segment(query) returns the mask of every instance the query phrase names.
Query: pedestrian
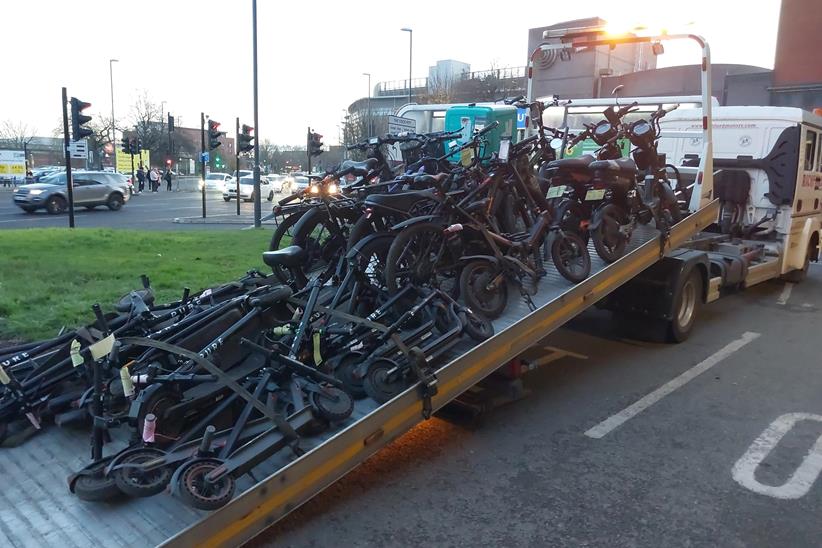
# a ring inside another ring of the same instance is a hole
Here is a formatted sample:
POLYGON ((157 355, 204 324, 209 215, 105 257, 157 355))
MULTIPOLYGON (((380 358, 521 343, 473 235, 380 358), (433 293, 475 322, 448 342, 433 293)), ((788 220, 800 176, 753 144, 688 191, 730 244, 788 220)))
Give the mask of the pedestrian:
POLYGON ((170 167, 167 167, 165 173, 163 177, 166 182, 167 190, 168 192, 172 191, 172 175, 170 167))
POLYGON ((151 168, 149 175, 150 186, 152 192, 158 192, 160 176, 156 168, 151 168))
POLYGON ((138 193, 142 193, 145 187, 146 175, 142 164, 140 164, 136 174, 138 182, 138 193))
POLYGON ((34 182, 34 178, 32 170, 31 171, 30 169, 26 171, 25 184, 30 184, 34 182))

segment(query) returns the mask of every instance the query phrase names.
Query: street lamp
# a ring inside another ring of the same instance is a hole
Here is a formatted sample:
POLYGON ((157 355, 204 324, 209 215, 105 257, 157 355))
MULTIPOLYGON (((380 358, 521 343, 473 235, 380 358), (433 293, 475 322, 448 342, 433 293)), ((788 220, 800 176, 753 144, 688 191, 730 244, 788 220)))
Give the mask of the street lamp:
POLYGON ((368 135, 370 138, 373 133, 372 115, 371 104, 371 74, 363 72, 363 75, 368 77, 368 99, 367 103, 368 115, 368 135))
POLYGON ((408 102, 411 103, 412 101, 412 80, 411 82, 412 74, 412 55, 413 43, 412 36, 413 38, 413 33, 412 29, 408 28, 403 28, 400 30, 409 33, 409 69, 408 92, 408 102))
POLYGON ((111 100, 111 121, 112 125, 111 132, 111 142, 113 148, 115 145, 115 139, 116 135, 115 131, 114 102, 113 79, 113 63, 120 62, 116 59, 109 59, 110 67, 110 78, 111 100))

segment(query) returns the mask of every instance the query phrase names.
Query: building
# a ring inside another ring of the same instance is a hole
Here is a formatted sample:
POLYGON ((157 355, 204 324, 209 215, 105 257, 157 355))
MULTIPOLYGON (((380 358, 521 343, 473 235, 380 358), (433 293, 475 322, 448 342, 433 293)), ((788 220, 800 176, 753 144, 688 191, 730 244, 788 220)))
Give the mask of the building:
MULTIPOLYGON (((607 46, 588 48, 567 49, 562 52, 554 50, 540 52, 534 62, 533 83, 534 96, 539 97, 555 95, 565 98, 597 97, 610 92, 610 88, 602 85, 605 78, 643 71, 656 69, 656 59, 650 44, 622 44, 612 49, 607 46)), ((528 57, 541 43, 559 43, 559 38, 543 39, 544 31, 559 31, 563 29, 598 27, 604 27, 608 21, 596 17, 563 22, 541 27, 530 29, 528 35, 528 57)))
POLYGON ((461 79, 470 72, 470 64, 450 59, 437 61, 435 65, 429 67, 427 83, 427 89, 429 94, 435 94, 439 92, 446 92, 453 88, 455 83, 461 79))

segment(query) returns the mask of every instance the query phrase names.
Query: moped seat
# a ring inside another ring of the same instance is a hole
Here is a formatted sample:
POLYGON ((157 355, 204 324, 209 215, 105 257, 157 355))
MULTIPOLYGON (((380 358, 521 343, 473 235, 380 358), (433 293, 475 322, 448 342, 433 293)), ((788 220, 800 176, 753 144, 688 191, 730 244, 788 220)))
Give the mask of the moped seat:
POLYGON ((271 266, 282 266, 287 268, 298 267, 305 259, 306 251, 299 246, 293 245, 274 251, 268 251, 263 253, 263 260, 266 265, 271 266))
POLYGON ((596 160, 592 155, 584 155, 576 158, 566 158, 552 161, 548 163, 548 168, 556 168, 562 170, 588 170, 590 164, 596 160))
POLYGON ((435 200, 435 193, 431 190, 425 190, 423 191, 418 191, 402 192, 386 194, 374 194, 367 197, 365 201, 365 205, 379 208, 382 207, 393 210, 408 212, 413 206, 421 201, 435 200))
POLYGON ((367 175, 377 164, 378 160, 374 158, 370 158, 361 162, 349 160, 344 161, 340 166, 340 170, 335 174, 338 179, 349 174, 360 177, 367 175))
POLYGON ((620 159, 594 161, 588 166, 592 171, 605 172, 610 172, 621 175, 631 175, 636 174, 637 168, 636 164, 631 158, 618 158, 620 159))

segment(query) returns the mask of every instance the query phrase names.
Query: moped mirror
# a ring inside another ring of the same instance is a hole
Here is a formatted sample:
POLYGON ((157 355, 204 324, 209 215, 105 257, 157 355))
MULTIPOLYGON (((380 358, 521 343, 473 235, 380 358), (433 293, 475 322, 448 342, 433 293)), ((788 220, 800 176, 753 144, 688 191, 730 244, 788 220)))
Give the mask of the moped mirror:
POLYGON ((556 151, 558 151, 562 149, 562 139, 558 138, 553 138, 550 142, 550 147, 556 151))
POLYGON ((624 87, 624 86, 625 85, 622 84, 618 85, 612 90, 611 95, 614 96, 618 98, 619 94, 624 87))

